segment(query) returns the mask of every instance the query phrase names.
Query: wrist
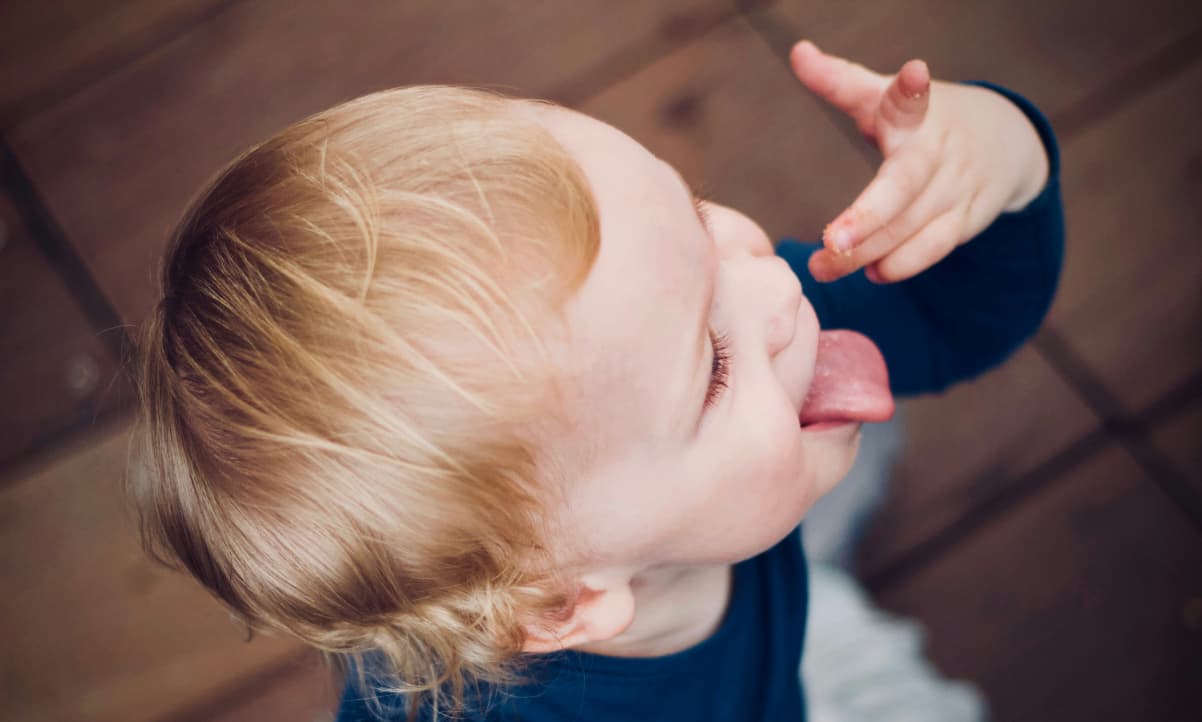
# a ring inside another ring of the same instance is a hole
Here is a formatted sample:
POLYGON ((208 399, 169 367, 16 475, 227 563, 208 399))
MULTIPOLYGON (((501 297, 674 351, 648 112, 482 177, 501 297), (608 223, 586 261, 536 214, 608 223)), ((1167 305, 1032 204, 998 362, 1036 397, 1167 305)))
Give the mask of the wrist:
POLYGON ((996 109, 997 117, 1009 118, 1004 147, 1008 148, 1007 155, 1015 161, 1013 191, 1007 196, 1002 212, 1019 212, 1037 198, 1058 173, 1059 165, 1059 151, 1049 123, 1040 111, 1026 98, 1007 88, 987 81, 969 80, 962 83, 988 91, 999 102, 996 109))
POLYGON ((1048 182, 1050 174, 1050 163, 1037 132, 1023 114, 1019 113, 1023 124, 1028 126, 1026 130, 1030 137, 1030 143, 1026 146, 1032 150, 1024 155, 1027 161, 1023 163, 1018 185, 1002 212, 1019 212, 1039 195, 1048 182))

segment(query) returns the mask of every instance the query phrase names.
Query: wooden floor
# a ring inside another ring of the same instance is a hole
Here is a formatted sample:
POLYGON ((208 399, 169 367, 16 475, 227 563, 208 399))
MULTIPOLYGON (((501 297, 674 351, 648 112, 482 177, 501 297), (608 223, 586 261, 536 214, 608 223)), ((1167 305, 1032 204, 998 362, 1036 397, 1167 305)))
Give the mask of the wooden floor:
POLYGON ((154 261, 189 194, 232 154, 293 120, 372 89, 423 81, 483 84, 561 101, 615 124, 761 223, 771 235, 812 238, 872 177, 877 160, 853 129, 801 90, 783 61, 789 44, 803 36, 885 72, 918 55, 943 79, 992 79, 1030 96, 1050 116, 1060 138, 1069 240, 1065 277, 1049 321, 1037 338, 997 372, 939 397, 904 402, 908 441, 886 508, 864 545, 859 572, 883 606, 922 620, 935 663, 948 675, 972 680, 986 692, 996 720, 1202 720, 1202 125, 1202 3, 1173 0, 919 0, 754 2, 659 0, 320 2, 316 0, 9 0, 0 11, 0 339, 0 476, 0 639, 0 719, 17 721, 251 722, 328 720, 336 688, 313 655, 282 639, 251 640, 193 583, 152 566, 141 555, 119 496, 130 416, 131 389, 119 370, 130 332, 152 306, 154 261))

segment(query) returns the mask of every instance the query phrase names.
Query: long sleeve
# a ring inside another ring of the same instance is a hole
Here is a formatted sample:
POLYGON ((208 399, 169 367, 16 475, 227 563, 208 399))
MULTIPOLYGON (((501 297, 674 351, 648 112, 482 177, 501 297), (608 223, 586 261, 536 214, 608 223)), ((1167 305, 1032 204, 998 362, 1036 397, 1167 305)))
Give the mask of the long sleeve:
POLYGON ((974 83, 1000 93, 1016 104, 1035 125, 1049 158, 1049 179, 1041 193, 1020 211, 1001 214, 989 227, 928 270, 902 283, 873 285, 860 271, 830 283, 819 283, 808 273, 808 257, 822 245, 786 239, 779 243, 775 252, 787 261, 798 276, 823 328, 845 328, 860 331, 875 341, 886 359, 893 394, 903 396, 945 389, 951 385, 976 376, 1004 361, 1035 333, 1049 309, 1057 287, 1064 254, 1064 222, 1059 182, 1060 152, 1049 121, 1032 103, 1013 91, 980 80, 974 83))

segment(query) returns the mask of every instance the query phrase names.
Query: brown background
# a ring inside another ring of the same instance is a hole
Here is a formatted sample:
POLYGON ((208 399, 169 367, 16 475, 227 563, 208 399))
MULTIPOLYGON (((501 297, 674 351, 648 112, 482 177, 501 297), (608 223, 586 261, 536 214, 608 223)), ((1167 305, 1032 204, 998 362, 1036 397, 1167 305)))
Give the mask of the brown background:
POLYGON ((882 605, 923 620, 933 658, 945 673, 981 684, 998 720, 1194 720, 1202 718, 1202 179, 1202 3, 1173 0, 929 0, 732 2, 716 0, 424 0, 332 3, 309 0, 12 0, 0 6, 0 491, 0 719, 211 722, 329 719, 335 688, 314 655, 281 638, 245 642, 239 628, 190 581, 153 566, 141 556, 117 491, 125 463, 132 395, 120 370, 130 333, 153 305, 153 265, 188 195, 234 153, 295 119, 370 90, 417 82, 472 83, 555 99, 614 123, 778 236, 812 238, 870 179, 878 159, 849 125, 800 89, 784 63, 788 47, 802 37, 888 73, 910 57, 924 57, 939 78, 996 80, 1032 98, 1053 120, 1063 153, 1069 255, 1060 294, 1042 333, 997 372, 943 395, 906 402, 908 443, 885 510, 862 551, 859 571, 882 605))

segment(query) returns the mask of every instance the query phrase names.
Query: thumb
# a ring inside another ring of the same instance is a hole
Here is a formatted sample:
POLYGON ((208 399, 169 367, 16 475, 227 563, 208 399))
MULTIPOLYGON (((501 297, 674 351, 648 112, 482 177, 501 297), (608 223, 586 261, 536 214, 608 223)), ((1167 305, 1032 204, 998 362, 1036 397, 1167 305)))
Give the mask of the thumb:
POLYGON ((931 78, 929 70, 924 60, 914 59, 904 64, 899 72, 890 81, 879 106, 876 124, 882 143, 882 149, 886 154, 907 135, 921 124, 929 107, 931 78))
POLYGON ((790 64, 797 78, 812 92, 853 118, 863 133, 874 135, 875 114, 887 83, 887 78, 864 67, 837 56, 825 54, 810 41, 804 40, 795 45, 790 53, 790 64))

